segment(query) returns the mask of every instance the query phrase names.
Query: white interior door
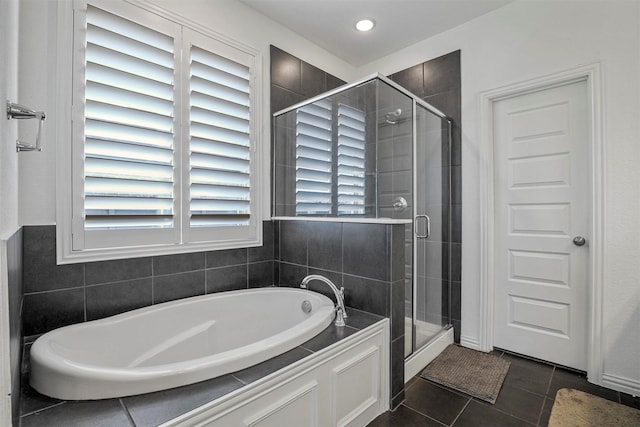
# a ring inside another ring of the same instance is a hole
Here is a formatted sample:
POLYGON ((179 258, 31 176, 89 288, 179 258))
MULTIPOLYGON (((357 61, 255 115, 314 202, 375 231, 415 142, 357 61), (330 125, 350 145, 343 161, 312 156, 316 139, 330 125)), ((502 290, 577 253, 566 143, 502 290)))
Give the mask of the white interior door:
POLYGON ((494 119, 495 281, 494 346, 582 370, 587 368, 588 275, 589 203, 591 193, 589 156, 587 94, 586 80, 502 99, 494 103, 494 119))

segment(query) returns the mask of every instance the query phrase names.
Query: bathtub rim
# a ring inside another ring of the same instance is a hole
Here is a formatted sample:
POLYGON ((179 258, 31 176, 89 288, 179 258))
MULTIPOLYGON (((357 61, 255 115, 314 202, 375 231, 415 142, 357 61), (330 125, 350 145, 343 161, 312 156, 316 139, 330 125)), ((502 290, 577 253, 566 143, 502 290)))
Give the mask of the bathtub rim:
MULTIPOLYGON (((33 356, 33 349, 45 345, 55 338, 59 335, 77 329, 84 329, 90 324, 96 326, 116 324, 131 319, 145 315, 148 311, 163 311, 168 309, 173 306, 187 305, 191 302, 197 300, 205 301, 209 299, 214 299, 231 297, 238 294, 251 293, 284 292, 293 292, 303 294, 309 292, 323 302, 329 301, 335 311, 335 304, 327 297, 321 293, 310 290, 296 288, 276 287, 270 287, 268 288, 258 288, 235 290, 195 296, 169 301, 135 309, 125 312, 102 318, 73 324, 60 327, 40 335, 32 344, 31 353, 33 356)), ((153 372, 154 367, 140 367, 124 368, 108 366, 105 369, 116 372, 121 371, 139 370, 142 372, 153 372)), ((102 368, 102 365, 93 365, 81 362, 73 365, 74 368, 84 366, 94 368, 102 368)), ((171 367, 184 362, 173 362, 155 366, 162 366, 171 367)), ((45 351, 49 354, 55 352, 48 346, 45 351)), ((189 360, 195 361, 208 358, 206 356, 189 360)), ((228 350, 217 354, 224 354, 233 350, 228 350)), ((262 343, 265 339, 255 342, 262 343)), ((333 322, 335 314, 331 316, 333 322)), ((321 306, 324 312, 325 306, 321 306)))

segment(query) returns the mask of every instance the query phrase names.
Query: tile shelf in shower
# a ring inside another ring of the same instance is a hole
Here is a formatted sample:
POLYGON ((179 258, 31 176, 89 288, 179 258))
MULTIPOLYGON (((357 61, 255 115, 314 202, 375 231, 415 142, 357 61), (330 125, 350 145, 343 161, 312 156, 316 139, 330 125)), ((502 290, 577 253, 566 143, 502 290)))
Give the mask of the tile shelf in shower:
POLYGON ((411 224, 413 220, 411 219, 376 218, 355 218, 333 217, 319 217, 297 216, 292 217, 290 216, 275 216, 271 218, 271 220, 286 221, 306 221, 327 222, 350 223, 386 224, 411 224))

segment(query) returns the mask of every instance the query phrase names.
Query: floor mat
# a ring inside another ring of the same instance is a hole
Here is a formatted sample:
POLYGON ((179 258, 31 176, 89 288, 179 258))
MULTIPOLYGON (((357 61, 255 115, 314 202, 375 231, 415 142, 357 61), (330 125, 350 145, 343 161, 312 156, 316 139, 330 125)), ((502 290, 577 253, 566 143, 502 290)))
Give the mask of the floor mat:
POLYGON ((639 410, 580 391, 566 388, 558 391, 556 396, 548 426, 553 427, 636 427, 640 426, 640 410, 639 410))
POLYGON ((491 403, 495 403, 509 368, 510 362, 496 356, 451 344, 425 368, 421 374, 422 378, 438 383, 491 403))

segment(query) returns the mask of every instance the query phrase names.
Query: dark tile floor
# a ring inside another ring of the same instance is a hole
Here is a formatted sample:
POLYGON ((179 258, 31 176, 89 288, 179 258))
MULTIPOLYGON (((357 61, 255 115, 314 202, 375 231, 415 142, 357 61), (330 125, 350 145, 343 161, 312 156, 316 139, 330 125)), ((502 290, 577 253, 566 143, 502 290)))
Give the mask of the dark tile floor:
POLYGON ((640 409, 640 398, 632 396, 588 383, 584 374, 570 371, 558 366, 531 360, 501 351, 496 351, 492 353, 511 362, 509 371, 495 405, 490 404, 418 377, 413 378, 405 387, 405 401, 394 412, 386 412, 375 419, 368 427, 410 427, 425 426, 484 427, 547 426, 556 393, 560 388, 574 388, 623 404, 640 409))

